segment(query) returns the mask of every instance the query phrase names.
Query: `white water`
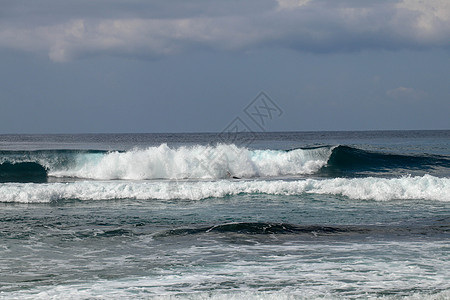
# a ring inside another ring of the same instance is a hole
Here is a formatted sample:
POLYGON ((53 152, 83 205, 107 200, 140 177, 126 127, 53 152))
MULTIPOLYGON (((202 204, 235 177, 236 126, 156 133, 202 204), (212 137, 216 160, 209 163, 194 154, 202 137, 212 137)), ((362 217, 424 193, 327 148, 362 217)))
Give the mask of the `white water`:
POLYGON ((157 147, 152 147, 142 150, 133 150, 125 152, 95 153, 77 155, 75 163, 63 169, 55 169, 49 168, 49 175, 56 177, 68 177, 92 179, 123 179, 127 180, 156 179, 211 179, 226 178, 232 176, 243 178, 311 174, 317 171, 325 165, 331 154, 332 149, 326 147, 314 149, 298 149, 290 151, 268 150, 251 150, 233 145, 202 146, 198 145, 190 147, 170 148, 165 143, 157 147))
MULTIPOLYGON (((234 257, 234 261, 223 261, 210 265, 204 262, 191 264, 187 262, 184 268, 170 268, 163 270, 155 270, 155 275, 133 276, 117 279, 82 281, 63 285, 36 287, 30 290, 3 293, 4 299, 175 299, 350 299, 448 299, 450 292, 446 272, 449 266, 448 261, 442 260, 442 248, 449 246, 446 241, 432 243, 403 241, 377 241, 370 243, 350 242, 346 243, 316 244, 293 241, 289 244, 277 245, 264 244, 252 245, 208 245, 208 248, 195 246, 179 249, 167 249, 166 255, 175 253, 182 258, 174 259, 175 266, 184 258, 198 259, 208 253, 213 253, 218 257, 234 257), (377 293, 389 292, 396 291, 398 295, 377 297, 377 293), (425 292, 435 290, 438 285, 442 290, 433 295, 425 292), (253 253, 254 260, 248 260, 247 253, 253 253), (233 287, 227 286, 232 281, 233 287), (401 297, 403 291, 407 296, 401 297)), ((114 264, 124 264, 129 254, 115 259, 114 264)), ((154 258, 154 253, 148 253, 149 257, 154 258)))
POLYGON ((67 199, 82 200, 137 199, 145 200, 156 199, 168 200, 173 199, 181 199, 198 200, 213 197, 221 198, 230 195, 257 193, 280 195, 299 195, 307 193, 337 195, 357 200, 374 200, 378 201, 399 200, 427 200, 450 201, 450 178, 440 178, 427 175, 422 176, 393 178, 376 178, 372 177, 348 179, 344 178, 326 179, 321 180, 313 179, 306 179, 289 181, 283 180, 245 180, 188 181, 81 181, 66 183, 10 183, 0 184, 0 202, 43 203, 67 199))
MULTIPOLYGON (((339 295, 334 295, 327 291, 321 293, 313 290, 303 291, 305 292, 297 291, 295 293, 283 292, 224 292, 208 292, 177 295, 153 296, 149 296, 146 287, 155 283, 142 280, 131 282, 99 282, 91 285, 85 284, 66 286, 59 286, 43 289, 33 290, 27 293, 25 292, 9 293, 5 294, 5 299, 31 299, 35 300, 40 299, 68 299, 72 300, 87 299, 119 299, 117 300, 128 299, 181 300, 183 299, 190 300, 271 300, 319 299, 322 300, 347 299, 339 295), (143 287, 138 285, 143 283, 143 287)), ((397 300, 448 300, 450 297, 450 290, 446 290, 435 294, 422 293, 418 292, 406 297, 392 296, 382 296, 378 297, 371 295, 364 299, 397 300)))

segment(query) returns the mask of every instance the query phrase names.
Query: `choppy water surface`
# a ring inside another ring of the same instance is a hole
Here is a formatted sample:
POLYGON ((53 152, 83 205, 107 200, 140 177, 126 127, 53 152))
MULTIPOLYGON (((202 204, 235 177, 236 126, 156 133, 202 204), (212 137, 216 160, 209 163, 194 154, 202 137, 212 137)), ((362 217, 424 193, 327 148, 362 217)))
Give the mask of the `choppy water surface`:
POLYGON ((0 299, 93 299, 143 298, 194 299, 296 299, 377 298, 446 299, 450 297, 450 204, 450 131, 410 131, 406 132, 264 133, 249 145, 217 143, 214 134, 82 135, 0 136, 0 299))

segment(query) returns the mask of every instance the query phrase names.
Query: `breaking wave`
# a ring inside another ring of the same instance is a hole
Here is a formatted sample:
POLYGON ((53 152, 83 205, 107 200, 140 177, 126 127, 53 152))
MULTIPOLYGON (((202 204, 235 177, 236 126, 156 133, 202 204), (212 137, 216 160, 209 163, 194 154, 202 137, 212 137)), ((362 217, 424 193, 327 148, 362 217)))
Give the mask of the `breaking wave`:
POLYGON ((450 178, 440 178, 428 175, 414 177, 386 178, 367 177, 363 178, 306 179, 296 180, 237 180, 193 181, 80 181, 61 183, 8 183, 0 184, 0 202, 43 203, 64 200, 114 200, 127 199, 148 200, 155 199, 166 200, 177 199, 198 200, 210 198, 221 198, 241 194, 261 194, 284 195, 321 194, 335 195, 357 200, 374 200, 378 201, 401 200, 423 200, 450 201, 450 178))
MULTIPOLYGON (((94 179, 107 180, 114 179, 137 180, 166 179, 218 179, 230 177, 248 178, 257 177, 269 177, 295 175, 312 174, 318 171, 326 162, 332 151, 331 147, 325 147, 314 149, 296 149, 291 151, 275 150, 251 150, 233 145, 201 146, 170 148, 165 143, 157 147, 132 150, 124 152, 80 151, 41 151, 25 153, 11 152, 3 155, 0 166, 8 164, 19 170, 19 165, 25 163, 33 163, 34 168, 37 164, 46 170, 47 175, 53 177, 94 179)), ((32 169, 21 169, 25 178, 32 169)), ((11 176, 14 182, 17 176, 11 176)), ((4 171, 5 177, 9 176, 4 171)))
POLYGON ((250 178, 265 178, 314 175, 328 177, 352 177, 369 172, 373 174, 401 170, 405 175, 409 171, 420 170, 423 175, 427 173, 431 174, 438 169, 444 169, 447 174, 450 167, 450 159, 444 156, 430 155, 414 156, 372 152, 346 146, 325 146, 313 148, 302 148, 290 150, 252 150, 234 145, 198 146, 171 148, 164 143, 160 146, 119 152, 67 150, 15 151, 0 151, 0 182, 44 182, 48 177, 59 178, 75 178, 105 180, 201 179, 250 178))

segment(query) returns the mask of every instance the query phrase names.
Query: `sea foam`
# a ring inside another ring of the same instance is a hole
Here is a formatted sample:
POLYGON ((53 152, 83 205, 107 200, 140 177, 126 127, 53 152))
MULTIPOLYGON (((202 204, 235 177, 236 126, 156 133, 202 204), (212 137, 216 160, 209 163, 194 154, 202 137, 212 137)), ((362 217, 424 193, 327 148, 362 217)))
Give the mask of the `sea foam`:
POLYGON ((154 199, 167 200, 176 199, 199 200, 213 197, 218 198, 241 194, 263 194, 284 195, 321 194, 337 195, 357 200, 374 200, 378 201, 401 200, 427 200, 450 201, 450 178, 440 178, 428 175, 423 176, 392 178, 379 178, 371 177, 363 178, 307 179, 287 181, 283 180, 236 180, 194 181, 79 181, 67 183, 8 183, 0 184, 0 202, 45 203, 62 200, 96 200, 129 199, 149 200, 154 199))
POLYGON ((65 167, 49 168, 49 175, 56 177, 68 177, 92 179, 119 179, 132 180, 155 179, 217 179, 231 177, 247 178, 310 174, 316 172, 325 165, 332 152, 331 147, 325 147, 313 149, 296 149, 291 151, 275 150, 252 150, 234 145, 199 146, 171 148, 164 144, 162 145, 145 149, 137 149, 124 152, 116 152, 87 154, 83 153, 76 156, 74 163, 65 167))

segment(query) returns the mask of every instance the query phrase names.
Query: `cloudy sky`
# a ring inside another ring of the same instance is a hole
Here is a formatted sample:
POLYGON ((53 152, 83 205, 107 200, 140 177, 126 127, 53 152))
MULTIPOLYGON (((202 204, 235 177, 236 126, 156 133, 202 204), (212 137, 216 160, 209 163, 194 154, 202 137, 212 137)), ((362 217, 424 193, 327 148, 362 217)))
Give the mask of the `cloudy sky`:
POLYGON ((262 90, 282 112, 264 124, 263 131, 415 129, 450 129, 450 0, 381 0, 373 1, 351 0, 227 0, 75 0, 0 0, 0 133, 80 133, 113 132, 220 132, 237 117, 252 130, 258 130, 244 111, 262 90))

